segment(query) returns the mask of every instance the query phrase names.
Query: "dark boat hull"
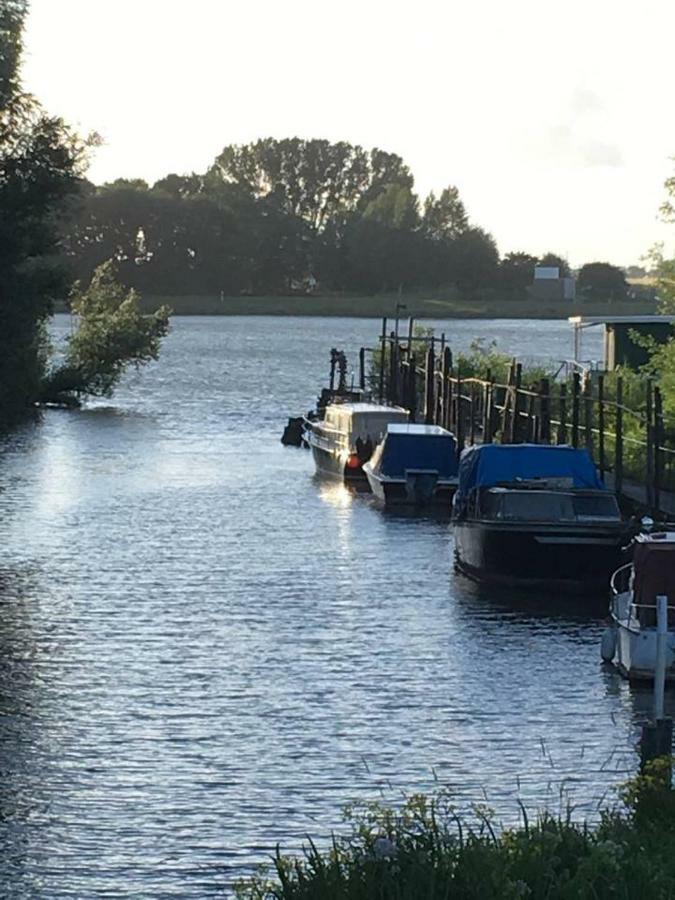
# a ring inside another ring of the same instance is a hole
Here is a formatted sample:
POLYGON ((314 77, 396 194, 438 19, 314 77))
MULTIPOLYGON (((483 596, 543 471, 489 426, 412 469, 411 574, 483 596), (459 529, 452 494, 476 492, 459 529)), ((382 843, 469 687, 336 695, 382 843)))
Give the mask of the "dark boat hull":
POLYGON ((622 563, 622 549, 629 537, 624 524, 594 524, 582 525, 497 523, 477 520, 467 520, 454 523, 456 566, 466 575, 482 582, 512 587, 549 588, 572 592, 593 592, 606 590, 612 573, 622 563))

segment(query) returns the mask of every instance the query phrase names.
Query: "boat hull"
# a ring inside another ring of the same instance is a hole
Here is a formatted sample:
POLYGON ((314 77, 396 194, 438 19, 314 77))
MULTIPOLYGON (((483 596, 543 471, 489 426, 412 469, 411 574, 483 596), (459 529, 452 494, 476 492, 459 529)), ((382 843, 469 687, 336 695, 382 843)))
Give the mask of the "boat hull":
POLYGON ((431 507, 435 509, 444 509, 450 513, 452 501, 456 488, 456 481, 450 483, 443 481, 436 480, 432 488, 419 491, 415 491, 415 486, 410 480, 402 479, 383 479, 366 466, 365 473, 371 490, 375 496, 386 508, 397 507, 431 507))
MULTIPOLYGON (((631 629, 620 623, 615 622, 616 634, 616 650, 612 662, 621 675, 631 681, 652 681, 654 677, 656 656, 656 629, 649 629, 641 632, 631 629)), ((666 681, 675 682, 675 636, 669 633, 666 652, 666 681)))
POLYGON ((358 484, 365 487, 368 483, 362 466, 347 466, 349 455, 341 451, 318 446, 310 441, 310 445, 317 473, 342 480, 346 482, 358 484))
POLYGON ((536 524, 502 523, 479 521, 463 521, 454 523, 456 566, 465 574, 479 581, 512 587, 549 587, 568 592, 593 592, 606 590, 611 574, 621 563, 622 547, 626 539, 626 531, 622 525, 586 525, 573 527, 556 524, 536 524))

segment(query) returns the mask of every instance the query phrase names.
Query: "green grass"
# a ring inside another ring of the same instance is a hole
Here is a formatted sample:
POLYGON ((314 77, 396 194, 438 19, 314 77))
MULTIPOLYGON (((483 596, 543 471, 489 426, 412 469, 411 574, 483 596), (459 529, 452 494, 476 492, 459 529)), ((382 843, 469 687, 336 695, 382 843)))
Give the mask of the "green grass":
POLYGON ((397 301, 407 305, 402 315, 412 315, 418 318, 552 318, 565 318, 572 315, 634 315, 654 313, 654 304, 644 301, 634 301, 617 303, 597 302, 534 301, 530 299, 515 299, 484 295, 475 299, 455 296, 450 292, 429 293, 391 294, 368 296, 342 295, 306 296, 242 296, 221 298, 214 295, 143 296, 144 309, 153 309, 164 303, 170 305, 176 315, 268 315, 291 316, 330 316, 380 318, 384 316, 394 316, 397 301))
POLYGON ((524 811, 520 828, 497 830, 485 809, 477 808, 472 826, 459 819, 446 795, 411 797, 401 809, 394 810, 371 804, 350 812, 351 832, 345 837, 333 840, 330 850, 321 852, 310 839, 301 858, 289 858, 277 853, 272 874, 263 873, 237 886, 239 900, 449 900, 511 900, 517 898, 545 898, 549 900, 571 900, 575 898, 657 900, 675 897, 675 796, 667 780, 667 760, 657 760, 648 775, 637 777, 624 790, 620 809, 605 812, 597 827, 572 821, 571 814, 555 817, 545 814, 530 823, 524 811))

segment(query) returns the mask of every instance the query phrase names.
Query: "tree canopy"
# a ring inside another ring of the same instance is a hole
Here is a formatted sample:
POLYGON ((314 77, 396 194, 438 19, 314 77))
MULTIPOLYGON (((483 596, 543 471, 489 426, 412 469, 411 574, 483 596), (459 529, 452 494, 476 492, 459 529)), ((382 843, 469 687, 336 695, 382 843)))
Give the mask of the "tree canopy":
POLYGON ((0 418, 7 420, 19 413, 37 394, 44 367, 43 325, 54 300, 67 294, 68 284, 65 269, 55 261, 59 248, 59 222, 67 211, 68 201, 75 196, 84 167, 87 145, 72 132, 61 119, 46 115, 33 98, 22 92, 19 67, 22 29, 28 5, 20 0, 5 0, 0 9, 0 208, 2 212, 0 219, 0 418))
POLYGON ((577 282, 577 289, 581 295, 589 299, 608 300, 621 300, 627 298, 627 284, 623 270, 618 267, 605 262, 593 262, 585 265, 579 271, 577 282))

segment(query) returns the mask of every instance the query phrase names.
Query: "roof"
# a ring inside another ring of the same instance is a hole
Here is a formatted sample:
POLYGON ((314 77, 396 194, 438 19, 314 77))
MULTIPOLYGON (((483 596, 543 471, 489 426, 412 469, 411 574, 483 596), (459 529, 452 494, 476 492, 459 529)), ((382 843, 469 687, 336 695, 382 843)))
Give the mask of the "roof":
POLYGON ((464 498, 476 487, 487 487, 527 480, 554 478, 569 478, 575 488, 604 489, 588 451, 564 445, 510 444, 486 444, 467 448, 462 454, 459 469, 458 501, 464 498))
POLYGON ((393 412, 407 414, 407 410, 397 406, 387 406, 380 404, 365 402, 349 402, 351 403, 330 404, 335 408, 348 413, 365 413, 372 414, 376 413, 385 414, 389 414, 393 412))
POLYGON ((640 316, 578 316, 568 317, 568 321, 572 324, 579 327, 586 327, 601 324, 609 325, 614 324, 661 324, 675 323, 675 316, 655 315, 644 315, 640 316))
POLYGON ((437 425, 432 425, 408 423, 390 423, 387 428, 387 434, 394 434, 421 435, 438 436, 452 436, 451 432, 437 425))

